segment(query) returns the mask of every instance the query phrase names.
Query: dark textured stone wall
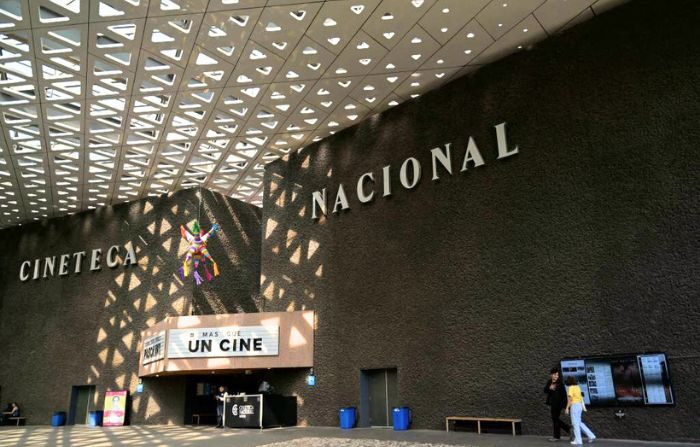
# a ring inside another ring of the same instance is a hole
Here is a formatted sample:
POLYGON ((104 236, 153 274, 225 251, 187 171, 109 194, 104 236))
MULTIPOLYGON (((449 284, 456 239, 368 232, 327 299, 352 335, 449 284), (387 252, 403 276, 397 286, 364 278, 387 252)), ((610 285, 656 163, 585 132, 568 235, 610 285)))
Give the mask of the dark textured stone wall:
POLYGON ((134 394, 138 378, 140 331, 169 316, 208 313, 227 313, 254 309, 259 298, 260 252, 260 209, 203 189, 201 208, 197 190, 184 190, 171 195, 138 201, 0 231, 0 360, 0 384, 3 402, 14 400, 19 402, 30 424, 48 424, 53 411, 68 410, 72 385, 96 385, 95 409, 102 409, 104 392, 111 389, 130 389, 132 396, 131 423, 184 423, 185 381, 182 377, 144 379, 145 393, 134 394), (81 274, 21 282, 18 277, 21 261, 100 247, 105 252, 111 245, 131 242, 139 258, 136 266, 108 268, 103 256, 101 271, 91 273, 85 260, 81 274), (190 223, 198 217, 206 230, 216 221, 222 228, 207 246, 222 272, 217 279, 195 288, 191 276, 182 282, 176 273, 187 247, 180 235, 179 225, 190 223))
POLYGON ((677 405, 671 408, 629 408, 625 419, 616 421, 612 409, 593 409, 586 415, 591 427, 602 437, 678 440, 700 439, 700 350, 700 315, 698 273, 700 266, 698 149, 700 145, 700 52, 694 47, 700 40, 700 2, 637 0, 545 41, 532 50, 521 52, 339 133, 267 168, 264 206, 261 292, 264 310, 311 309, 317 311, 315 358, 318 386, 307 388, 301 374, 284 386, 301 396, 301 423, 335 426, 339 407, 359 404, 360 369, 398 367, 399 402, 414 409, 414 427, 441 429, 448 414, 523 417, 525 433, 549 434, 550 422, 542 391, 549 369, 565 356, 661 350, 669 354, 677 405), (429 149, 451 141, 458 172, 469 137, 473 136, 486 161, 484 166, 431 181, 429 149), (354 193, 358 177, 373 171, 380 185, 384 165, 391 165, 393 195, 362 206, 354 193), (350 210, 313 222, 311 216, 311 192, 328 187, 330 207, 341 182, 349 195, 350 210), (400 162, 411 155, 422 161, 423 177, 416 189, 407 192, 397 181, 400 162), (509 142, 520 146, 518 155, 497 161, 494 125, 507 121, 509 142))

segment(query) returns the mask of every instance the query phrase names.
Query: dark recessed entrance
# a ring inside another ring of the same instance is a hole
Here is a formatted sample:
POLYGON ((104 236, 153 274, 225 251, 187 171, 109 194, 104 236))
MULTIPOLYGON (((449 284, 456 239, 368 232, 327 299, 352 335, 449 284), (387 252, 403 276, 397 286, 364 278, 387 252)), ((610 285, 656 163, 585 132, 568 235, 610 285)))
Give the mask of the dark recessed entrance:
POLYGON ((266 370, 250 370, 224 374, 198 375, 187 376, 185 407, 185 424, 215 425, 217 421, 215 396, 219 386, 224 386, 227 392, 231 394, 243 393, 248 394, 256 394, 262 381, 266 380, 274 387, 273 392, 277 391, 278 379, 272 371, 266 370))
POLYGON ((360 426, 386 427, 392 424, 391 413, 392 408, 397 405, 397 369, 393 368, 391 369, 382 369, 362 370, 360 380, 361 397, 360 400, 360 426))
POLYGON ((71 390, 71 395, 69 412, 67 422, 69 425, 76 424, 88 424, 88 412, 94 410, 94 405, 95 385, 86 385, 84 386, 73 386, 71 390))

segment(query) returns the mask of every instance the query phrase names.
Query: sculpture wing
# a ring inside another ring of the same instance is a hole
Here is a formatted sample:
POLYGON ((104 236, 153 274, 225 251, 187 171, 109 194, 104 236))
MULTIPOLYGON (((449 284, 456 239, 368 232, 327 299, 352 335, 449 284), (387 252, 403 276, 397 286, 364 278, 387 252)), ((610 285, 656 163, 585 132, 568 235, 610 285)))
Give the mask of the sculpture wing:
POLYGON ((182 225, 180 225, 181 234, 182 238, 190 242, 194 240, 194 236, 182 225))
POLYGON ((209 237, 213 236, 215 232, 219 229, 219 226, 217 224, 213 224, 211 228, 206 234, 201 237, 204 242, 206 242, 209 238, 209 237))

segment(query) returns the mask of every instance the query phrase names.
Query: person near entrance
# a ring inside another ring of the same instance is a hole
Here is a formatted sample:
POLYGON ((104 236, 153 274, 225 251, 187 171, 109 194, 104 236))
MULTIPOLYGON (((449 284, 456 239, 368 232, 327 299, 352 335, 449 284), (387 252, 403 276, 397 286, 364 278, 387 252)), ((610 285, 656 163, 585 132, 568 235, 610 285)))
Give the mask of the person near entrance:
POLYGON ((270 384, 266 379, 263 379, 258 388, 258 392, 262 394, 272 394, 273 390, 273 388, 270 384))
POLYGON ((216 428, 223 428, 223 417, 225 402, 226 398, 228 395, 224 386, 219 386, 218 392, 215 396, 217 406, 216 408, 217 420, 217 424, 216 428))
POLYGON ((581 431, 583 430, 588 439, 588 443, 592 443, 596 438, 594 434, 581 419, 583 412, 587 411, 585 405, 581 389, 578 384, 577 379, 573 376, 569 376, 567 379, 567 393, 568 401, 565 413, 571 415, 572 429, 574 438, 570 443, 574 445, 582 445, 581 431))
POLYGON ((562 410, 566 409, 567 403, 567 393, 561 378, 561 374, 558 368, 554 368, 550 370, 550 377, 544 388, 544 392, 547 396, 546 403, 550 408, 551 416, 553 424, 553 436, 548 441, 560 441, 561 429, 570 434, 570 426, 560 418, 562 410))

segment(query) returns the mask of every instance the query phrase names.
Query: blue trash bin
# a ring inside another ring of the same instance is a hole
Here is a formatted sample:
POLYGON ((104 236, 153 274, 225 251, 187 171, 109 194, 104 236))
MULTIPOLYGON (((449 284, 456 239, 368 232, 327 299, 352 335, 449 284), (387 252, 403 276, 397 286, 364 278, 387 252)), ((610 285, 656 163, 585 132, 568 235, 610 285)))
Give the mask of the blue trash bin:
POLYGON ((66 425, 66 412, 60 411, 58 411, 53 413, 51 420, 51 425, 55 427, 62 426, 66 425))
POLYGON ((91 427, 95 427, 100 426, 102 425, 103 417, 103 411, 90 411, 88 415, 88 425, 91 427))
POLYGON ((406 430, 409 428, 411 421, 411 412, 410 408, 406 407, 395 407, 392 412, 393 422, 393 428, 397 431, 406 430))
POLYGON ((356 418, 357 412, 355 407, 344 407, 339 411, 340 427, 342 429, 353 429, 356 423, 356 418))

